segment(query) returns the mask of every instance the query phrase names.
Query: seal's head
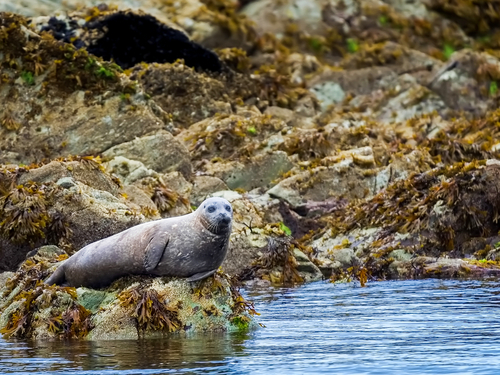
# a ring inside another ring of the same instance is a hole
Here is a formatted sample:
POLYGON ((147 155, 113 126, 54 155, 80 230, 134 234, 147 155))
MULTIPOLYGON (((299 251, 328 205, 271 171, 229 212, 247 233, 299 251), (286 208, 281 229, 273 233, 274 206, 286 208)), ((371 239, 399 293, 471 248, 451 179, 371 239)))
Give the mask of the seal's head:
POLYGON ((212 197, 214 198, 209 198, 202 202, 196 211, 201 222, 207 230, 215 234, 221 234, 231 230, 233 213, 231 205, 225 198, 212 197))

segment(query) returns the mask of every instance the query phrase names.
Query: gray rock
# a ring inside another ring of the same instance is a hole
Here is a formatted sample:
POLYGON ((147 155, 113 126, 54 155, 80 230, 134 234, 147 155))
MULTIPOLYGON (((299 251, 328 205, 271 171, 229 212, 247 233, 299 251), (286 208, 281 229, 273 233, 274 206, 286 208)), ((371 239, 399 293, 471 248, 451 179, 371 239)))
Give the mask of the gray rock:
POLYGON ((157 177, 160 175, 155 171, 146 167, 141 161, 131 160, 122 156, 117 156, 105 163, 106 169, 108 173, 116 175, 120 179, 123 184, 128 185, 133 183, 138 180, 142 179, 146 177, 157 177))
POLYGON ((207 173, 211 174, 223 180, 231 190, 239 188, 249 191, 258 187, 268 187, 273 181, 281 176, 292 168, 293 164, 289 159, 286 153, 282 151, 275 151, 269 154, 262 154, 251 158, 244 164, 240 162, 216 163, 207 168, 207 173))
POLYGON ((300 275, 304 280, 306 282, 311 282, 320 280, 324 277, 321 271, 314 263, 312 263, 309 259, 303 252, 297 249, 294 249, 294 255, 298 264, 297 269, 300 275))
POLYGON ((210 195, 214 193, 219 191, 228 190, 228 186, 220 179, 216 177, 210 176, 195 176, 192 181, 193 183, 193 189, 190 196, 191 203, 197 206, 210 195))
POLYGON ((68 189, 76 185, 76 183, 72 177, 64 177, 57 180, 56 184, 62 187, 63 188, 68 189))
POLYGON ((57 161, 50 162, 37 168, 30 169, 25 173, 21 174, 17 182, 18 184, 23 185, 30 181, 40 183, 54 182, 59 183, 59 181, 66 186, 61 187, 68 188, 75 186, 76 181, 98 190, 106 191, 114 195, 118 195, 119 187, 112 179, 110 175, 102 172, 98 163, 90 161, 67 161, 63 162, 57 161))
POLYGON ((111 158, 118 156, 124 157, 142 162, 148 168, 160 173, 165 173, 175 171, 180 171, 185 177, 189 178, 192 171, 189 152, 186 147, 174 138, 171 133, 161 130, 153 134, 134 139, 134 140, 112 147, 104 152, 103 156, 111 158))

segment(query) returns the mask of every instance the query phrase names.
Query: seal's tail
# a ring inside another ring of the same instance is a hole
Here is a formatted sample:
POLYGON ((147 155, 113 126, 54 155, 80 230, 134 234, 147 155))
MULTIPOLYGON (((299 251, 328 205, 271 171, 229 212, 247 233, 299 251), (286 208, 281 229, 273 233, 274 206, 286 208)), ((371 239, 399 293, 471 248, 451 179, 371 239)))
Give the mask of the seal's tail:
POLYGON ((45 284, 51 285, 55 284, 58 285, 62 285, 65 281, 65 274, 63 265, 60 265, 55 271, 45 282, 45 284))

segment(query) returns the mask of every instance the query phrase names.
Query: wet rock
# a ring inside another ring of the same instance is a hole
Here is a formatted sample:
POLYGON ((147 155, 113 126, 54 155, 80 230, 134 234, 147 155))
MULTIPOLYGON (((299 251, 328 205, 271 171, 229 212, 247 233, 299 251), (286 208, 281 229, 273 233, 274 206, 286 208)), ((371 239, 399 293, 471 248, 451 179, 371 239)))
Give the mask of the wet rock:
POLYGON ((145 167, 160 173, 165 173, 177 170, 181 172, 186 178, 190 178, 192 170, 189 153, 185 146, 177 141, 172 134, 164 130, 162 130, 153 134, 134 139, 134 140, 112 147, 104 152, 103 156, 109 158, 120 156, 130 159, 142 162, 145 167))
POLYGON ((301 250, 295 249, 294 254, 296 260, 298 264, 297 266, 297 270, 305 282, 311 282, 321 280, 323 277, 323 275, 319 268, 313 263, 311 261, 301 250))

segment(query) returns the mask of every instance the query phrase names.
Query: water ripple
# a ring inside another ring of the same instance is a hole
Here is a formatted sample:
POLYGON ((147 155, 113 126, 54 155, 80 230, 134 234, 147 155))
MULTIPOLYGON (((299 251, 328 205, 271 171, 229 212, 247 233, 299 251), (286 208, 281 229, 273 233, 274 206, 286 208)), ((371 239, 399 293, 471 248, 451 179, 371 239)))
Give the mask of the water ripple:
POLYGON ((500 322, 498 318, 500 303, 500 283, 496 281, 478 281, 425 280, 370 283, 366 289, 347 284, 336 285, 320 282, 299 287, 253 291, 248 293, 261 315, 258 320, 267 327, 245 334, 212 334, 175 337, 165 340, 94 342, 25 342, 0 340, 0 373, 13 374, 55 374, 60 373, 85 374, 243 374, 414 374, 497 374, 500 367, 500 322))

